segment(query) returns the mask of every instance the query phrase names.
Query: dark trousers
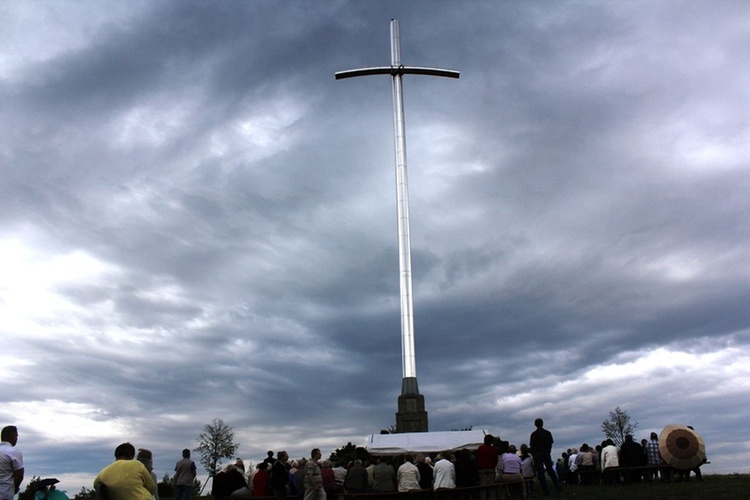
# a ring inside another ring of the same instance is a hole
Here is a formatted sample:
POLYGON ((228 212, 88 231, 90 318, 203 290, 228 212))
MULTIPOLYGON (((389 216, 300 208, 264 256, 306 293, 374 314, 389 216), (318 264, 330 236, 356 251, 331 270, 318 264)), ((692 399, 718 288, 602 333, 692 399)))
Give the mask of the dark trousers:
POLYGON ((534 461, 538 479, 541 485, 544 494, 549 494, 549 491, 545 475, 545 468, 557 492, 561 492, 561 487, 557 475, 554 470, 550 453, 536 453, 532 455, 534 461))
POLYGON ((280 487, 282 488, 274 488, 272 489, 273 495, 277 500, 285 500, 287 491, 285 487, 280 487))
POLYGON ((174 496, 175 500, 190 500, 192 487, 185 485, 174 485, 174 496))

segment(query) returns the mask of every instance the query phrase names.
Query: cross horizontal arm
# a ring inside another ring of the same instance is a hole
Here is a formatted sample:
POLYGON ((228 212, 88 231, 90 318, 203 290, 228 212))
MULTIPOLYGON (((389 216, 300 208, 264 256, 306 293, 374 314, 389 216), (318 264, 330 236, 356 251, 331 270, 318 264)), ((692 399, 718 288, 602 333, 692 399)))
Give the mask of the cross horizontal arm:
POLYGON ((397 74, 408 74, 425 75, 438 76, 458 79, 460 75, 459 71, 438 68, 422 67, 418 67, 400 66, 402 67, 396 68, 397 74))
POLYGON ((385 67, 381 67, 363 68, 351 70, 347 70, 341 71, 335 73, 335 78, 336 80, 354 77, 373 75, 384 74, 391 74, 392 68, 389 66, 385 67))
POLYGON ((412 74, 423 75, 437 76, 453 78, 459 78, 460 74, 458 71, 445 69, 424 67, 420 67, 400 66, 396 67, 392 66, 386 66, 382 67, 375 67, 341 71, 335 73, 335 80, 355 77, 384 74, 395 76, 396 75, 412 74))

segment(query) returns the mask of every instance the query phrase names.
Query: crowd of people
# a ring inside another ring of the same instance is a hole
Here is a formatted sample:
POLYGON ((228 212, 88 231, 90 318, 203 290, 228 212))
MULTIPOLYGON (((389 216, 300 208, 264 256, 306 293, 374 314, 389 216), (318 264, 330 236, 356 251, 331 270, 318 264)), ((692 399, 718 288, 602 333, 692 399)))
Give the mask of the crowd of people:
POLYGON ((661 455, 658 435, 651 431, 649 439, 642 439, 640 443, 635 440, 631 434, 625 434, 623 444, 618 448, 612 439, 607 439, 592 448, 586 442, 579 448, 571 448, 561 454, 556 463, 556 471, 565 483, 586 485, 596 483, 611 484, 659 481, 665 482, 690 480, 691 473, 695 474, 697 482, 703 480, 699 465, 691 469, 674 469, 665 462, 661 455))
POLYGON ((345 464, 322 460, 320 450, 313 449, 309 458, 290 461, 286 452, 280 451, 276 460, 272 451, 268 451, 268 457, 247 474, 241 461, 228 465, 214 479, 212 494, 215 498, 223 500, 239 497, 274 497, 279 500, 292 496, 308 500, 339 500, 351 494, 364 493, 381 493, 386 496, 400 492, 424 492, 476 487, 477 500, 494 500, 505 497, 510 484, 523 496, 534 491, 534 477, 539 477, 542 491, 549 495, 546 473, 556 491, 561 492, 561 482, 558 478, 551 456, 553 440, 551 433, 543 427, 543 421, 537 418, 536 429, 530 436, 529 444, 522 444, 518 450, 515 445, 489 435, 485 436, 483 444, 474 452, 467 449, 437 453, 434 457, 423 453, 390 457, 370 456, 367 460, 357 459, 345 464))
MULTIPOLYGON (((93 486, 99 500, 158 500, 157 479, 153 469, 153 455, 149 449, 139 449, 136 455, 136 448, 130 443, 121 443, 114 451, 115 461, 100 471, 94 480, 93 486)), ((16 447, 18 440, 18 431, 16 426, 6 426, 1 431, 2 441, 0 445, 0 500, 12 500, 19 492, 24 479, 25 471, 22 452, 16 447)), ((173 479, 175 500, 189 500, 197 470, 195 465, 190 458, 190 450, 184 449, 183 459, 177 462, 173 479)), ((68 500, 67 494, 55 488, 55 484, 59 482, 56 478, 32 480, 34 500, 68 500)))
MULTIPOLYGON (((535 429, 529 437, 529 442, 519 446, 489 435, 485 436, 484 443, 473 452, 466 449, 442 452, 433 457, 428 454, 404 455, 389 457, 370 456, 367 460, 359 459, 343 464, 321 459, 320 449, 314 449, 310 457, 290 461, 286 452, 280 452, 277 460, 269 450, 266 460, 244 476, 245 483, 238 481, 229 488, 214 488, 213 495, 221 499, 246 496, 261 497, 274 497, 279 500, 294 496, 307 500, 340 500, 346 496, 359 493, 381 493, 386 496, 400 492, 423 492, 465 488, 472 488, 470 497, 480 500, 495 500, 515 491, 522 497, 534 494, 538 487, 545 496, 553 489, 560 494, 564 485, 615 484, 648 481, 687 480, 692 470, 675 470, 661 459, 657 433, 639 443, 628 434, 619 449, 610 438, 593 447, 584 442, 579 448, 567 449, 556 462, 552 458, 553 436, 544 426, 543 419, 535 419, 535 429)), ((244 465, 232 464, 223 472, 243 477, 244 465)), ((692 469, 699 481, 703 479, 699 468, 692 469)))
MULTIPOLYGON (((278 500, 294 497, 304 500, 342 500, 346 496, 359 493, 381 493, 386 496, 400 492, 425 492, 472 487, 472 499, 491 500, 504 497, 513 489, 523 497, 534 493, 537 483, 545 496, 550 494, 548 479, 557 493, 561 492, 563 484, 587 485, 596 483, 613 484, 652 481, 688 480, 692 471, 701 482, 700 466, 690 470, 673 470, 661 457, 658 436, 653 432, 639 443, 627 434, 619 449, 610 438, 593 447, 584 442, 579 448, 569 448, 554 464, 551 455, 554 439, 539 417, 527 443, 519 446, 486 434, 483 443, 473 452, 466 449, 440 452, 434 458, 428 454, 404 455, 394 457, 364 456, 347 464, 323 460, 320 449, 314 448, 309 457, 291 461, 286 451, 269 451, 266 458, 248 472, 241 458, 225 467, 213 477, 211 495, 218 500, 230 500, 234 498, 272 497, 278 500)), ((122 443, 114 451, 115 461, 100 471, 92 483, 100 500, 159 500, 152 454, 148 449, 136 449, 131 443, 122 443)), ((3 427, 0 448, 0 500, 12 500, 24 478, 23 456, 16 446, 19 434, 15 426, 3 427)), ((187 448, 175 465, 173 483, 175 500, 189 500, 197 472, 187 448)), ((44 485, 43 495, 36 500, 62 500, 48 494, 55 489, 53 485, 44 485)))
MULTIPOLYGON (((159 500, 156 475, 153 470, 153 460, 152 451, 145 449, 139 449, 137 455, 135 447, 131 443, 127 442, 117 446, 114 452, 115 461, 100 471, 93 482, 93 486, 99 500, 159 500)), ((176 463, 172 480, 175 500, 190 500, 194 480, 197 475, 197 469, 194 462, 190 458, 190 450, 185 448, 182 452, 182 458, 176 463)))

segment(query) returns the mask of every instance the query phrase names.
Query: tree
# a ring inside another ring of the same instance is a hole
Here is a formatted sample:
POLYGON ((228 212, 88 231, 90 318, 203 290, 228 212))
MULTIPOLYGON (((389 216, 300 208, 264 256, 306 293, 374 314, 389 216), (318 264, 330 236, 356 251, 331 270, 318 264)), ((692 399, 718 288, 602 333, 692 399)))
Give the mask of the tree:
POLYGON ((81 487, 81 490, 74 496, 74 500, 95 500, 97 496, 95 489, 89 489, 85 487, 81 487))
POLYGON ((345 468, 348 463, 357 459, 363 459, 363 456, 368 453, 363 448, 359 448, 350 442, 348 442, 344 447, 336 449, 330 456, 329 459, 332 462, 342 464, 345 468))
POLYGON ((174 497, 174 489, 173 478, 170 477, 169 473, 165 473, 162 481, 157 484, 157 492, 159 498, 168 498, 174 497))
POLYGON ((198 498, 200 495, 201 490, 202 492, 202 487, 203 485, 201 481, 196 477, 197 478, 194 478, 191 490, 191 498, 198 498))
POLYGON ((603 432, 607 438, 612 439, 617 447, 619 448, 624 441, 625 435, 630 434, 632 435, 638 425, 637 421, 631 423, 631 418, 626 410, 622 410, 618 405, 614 410, 609 412, 609 419, 602 422, 601 427, 603 432))
POLYGON ((226 425, 222 419, 214 419, 211 424, 204 425, 204 432, 199 435, 198 440, 198 447, 194 450, 201 454, 200 463, 208 473, 210 478, 214 477, 217 473, 221 465, 222 458, 232 458, 239 447, 239 443, 234 443, 234 433, 232 427, 226 425))
POLYGON ((38 488, 37 486, 41 479, 39 476, 32 476, 31 480, 27 483, 26 487, 23 491, 19 491, 18 496, 18 500, 33 500, 35 494, 38 488))

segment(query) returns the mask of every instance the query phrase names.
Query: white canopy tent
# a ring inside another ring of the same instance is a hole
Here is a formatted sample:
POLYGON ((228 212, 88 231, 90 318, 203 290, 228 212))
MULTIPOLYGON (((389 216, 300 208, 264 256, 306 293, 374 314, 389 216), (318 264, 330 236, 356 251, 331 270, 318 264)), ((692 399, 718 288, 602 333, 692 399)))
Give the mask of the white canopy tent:
POLYGON ((472 430, 466 431, 423 432, 413 433, 381 434, 372 434, 367 437, 365 447, 371 455, 389 456, 403 454, 430 453, 436 453, 447 450, 454 451, 462 449, 476 450, 484 441, 484 437, 488 433, 484 430, 472 430))

